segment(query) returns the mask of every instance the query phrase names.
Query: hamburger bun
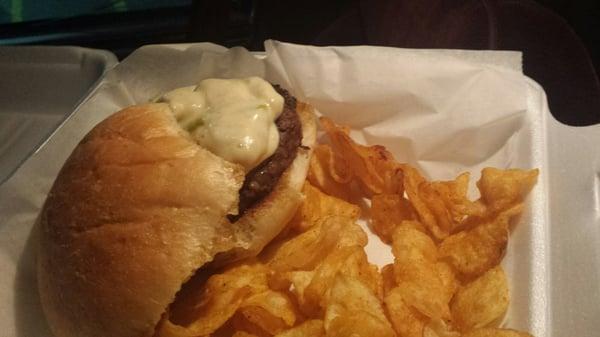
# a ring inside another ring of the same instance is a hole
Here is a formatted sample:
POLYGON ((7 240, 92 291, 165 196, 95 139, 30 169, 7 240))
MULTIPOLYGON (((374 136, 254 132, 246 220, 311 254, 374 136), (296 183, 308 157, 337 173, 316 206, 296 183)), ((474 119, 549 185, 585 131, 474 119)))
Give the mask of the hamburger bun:
POLYGON ((237 164, 228 162, 198 145, 177 122, 166 103, 158 103, 133 106, 116 113, 97 125, 77 146, 62 168, 47 198, 39 219, 40 239, 37 264, 39 289, 42 305, 52 332, 58 337, 144 337, 153 335, 157 324, 183 284, 201 267, 216 258, 219 264, 256 254, 281 231, 294 214, 302 199, 301 189, 306 177, 312 147, 315 141, 316 129, 312 107, 298 102, 296 108, 302 127, 302 142, 292 163, 284 172, 270 194, 249 209, 235 222, 231 223, 226 216, 237 211, 239 199, 238 193, 244 181, 244 169, 237 164))

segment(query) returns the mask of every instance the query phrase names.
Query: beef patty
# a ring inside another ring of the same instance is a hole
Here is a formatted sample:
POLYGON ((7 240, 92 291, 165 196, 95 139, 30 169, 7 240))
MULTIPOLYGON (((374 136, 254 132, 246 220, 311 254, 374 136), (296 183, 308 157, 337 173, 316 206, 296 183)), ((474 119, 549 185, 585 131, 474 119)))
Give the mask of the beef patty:
POLYGON ((284 98, 284 106, 282 112, 275 122, 279 132, 279 143, 277 148, 273 155, 266 159, 246 174, 245 180, 242 187, 239 192, 239 212, 237 216, 229 216, 230 221, 235 221, 245 213, 245 211, 261 200, 270 193, 283 173, 291 164, 295 158, 302 139, 302 128, 300 120, 296 110, 296 99, 286 90, 277 85, 273 85, 274 89, 284 98))

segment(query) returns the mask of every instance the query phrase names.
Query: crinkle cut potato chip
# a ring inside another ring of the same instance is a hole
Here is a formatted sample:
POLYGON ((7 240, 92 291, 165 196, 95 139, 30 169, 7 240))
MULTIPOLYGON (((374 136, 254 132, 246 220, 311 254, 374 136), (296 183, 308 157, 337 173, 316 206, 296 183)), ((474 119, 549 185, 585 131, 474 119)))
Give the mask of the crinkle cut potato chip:
POLYGON ((509 291, 506 276, 500 264, 508 243, 511 222, 523 212, 525 198, 537 181, 538 170, 484 169, 477 184, 481 197, 473 201, 468 199, 469 173, 464 173, 450 181, 429 181, 415 167, 397 162, 383 146, 366 146, 355 143, 349 136, 349 130, 321 117, 321 123, 331 143, 316 145, 310 165, 308 179, 303 188, 303 203, 284 231, 255 258, 240 262, 208 277, 194 277, 180 292, 184 298, 175 301, 157 328, 156 337, 265 337, 269 336, 288 337, 396 336, 405 337, 532 337, 527 333, 492 327, 501 320, 509 305, 509 291), (390 246, 395 260, 380 269, 369 262, 365 250, 367 235, 358 222, 361 210, 372 231, 390 246), (356 205, 357 197, 370 199, 370 209, 356 205))

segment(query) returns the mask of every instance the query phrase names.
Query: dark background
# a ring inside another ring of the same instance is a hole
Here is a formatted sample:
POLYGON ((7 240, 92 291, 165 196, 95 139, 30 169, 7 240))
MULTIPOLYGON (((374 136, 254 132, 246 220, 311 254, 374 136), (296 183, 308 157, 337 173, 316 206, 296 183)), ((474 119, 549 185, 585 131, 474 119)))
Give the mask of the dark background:
POLYGON ((144 44, 209 41, 228 46, 243 46, 252 50, 262 50, 262 42, 269 38, 298 43, 321 45, 346 45, 361 44, 421 48, 500 49, 522 51, 524 72, 544 86, 548 95, 551 111, 562 122, 572 125, 587 125, 600 122, 600 86, 596 72, 600 67, 600 1, 596 0, 376 0, 287 1, 267 0, 95 0, 91 1, 25 0, 0 0, 0 45, 25 44, 74 45, 112 50, 119 58, 124 58, 132 51, 144 44))

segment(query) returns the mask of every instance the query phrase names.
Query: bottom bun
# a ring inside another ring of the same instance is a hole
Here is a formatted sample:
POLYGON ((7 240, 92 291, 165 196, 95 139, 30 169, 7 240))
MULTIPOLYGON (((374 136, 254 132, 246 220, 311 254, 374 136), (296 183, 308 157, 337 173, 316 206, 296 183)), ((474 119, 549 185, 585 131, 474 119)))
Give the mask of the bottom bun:
POLYGON ((233 224, 225 217, 237 208, 239 190, 243 184, 244 173, 240 166, 225 161, 197 145, 177 123, 166 104, 158 103, 131 107, 118 112, 96 126, 75 149, 61 170, 50 192, 40 215, 40 241, 38 253, 38 283, 42 305, 52 332, 58 337, 152 337, 157 324, 181 287, 197 270, 217 256, 220 264, 256 254, 281 231, 294 214, 302 199, 300 191, 306 177, 316 130, 312 107, 298 102, 297 110, 303 128, 303 139, 296 158, 280 179, 272 192, 233 224))

